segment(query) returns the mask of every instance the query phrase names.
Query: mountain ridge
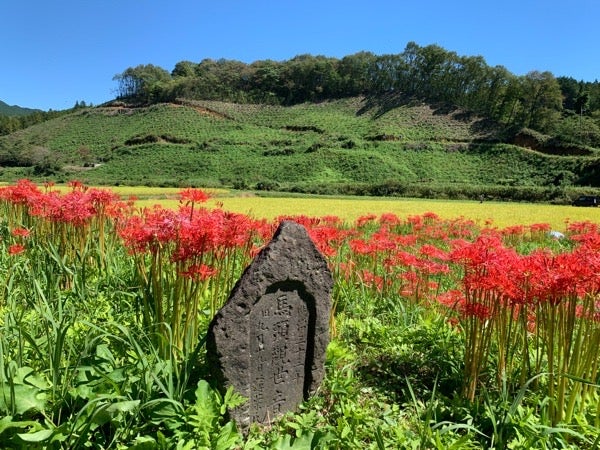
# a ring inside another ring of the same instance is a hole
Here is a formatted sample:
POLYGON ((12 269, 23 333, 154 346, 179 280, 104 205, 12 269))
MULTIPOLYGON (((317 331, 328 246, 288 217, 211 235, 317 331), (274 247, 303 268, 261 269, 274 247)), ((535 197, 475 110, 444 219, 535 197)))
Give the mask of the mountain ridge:
POLYGON ((38 109, 23 107, 16 105, 10 105, 0 99, 0 115, 11 116, 16 116, 16 117, 29 115, 37 112, 41 112, 43 110, 38 109))

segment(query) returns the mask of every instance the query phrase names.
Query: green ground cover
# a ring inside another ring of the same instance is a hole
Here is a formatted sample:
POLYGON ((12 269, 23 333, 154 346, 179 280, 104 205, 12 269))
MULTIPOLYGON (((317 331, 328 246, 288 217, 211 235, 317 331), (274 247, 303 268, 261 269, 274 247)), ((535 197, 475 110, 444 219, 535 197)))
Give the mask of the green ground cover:
POLYGON ((170 200, 154 189, 131 188, 137 195, 181 203, 179 209, 133 209, 110 191, 74 184, 55 192, 24 181, 0 188, 0 264, 4 287, 0 294, 0 441, 6 449, 116 448, 151 449, 183 448, 252 449, 368 449, 598 448, 600 417, 598 385, 600 332, 597 317, 599 229, 596 222, 571 223, 561 240, 551 236, 547 225, 489 228, 467 219, 446 219, 429 212, 416 214, 413 200, 410 215, 383 214, 346 221, 334 217, 312 218, 296 215, 328 260, 335 280, 325 380, 319 390, 295 411, 264 426, 254 426, 244 436, 228 418, 227 409, 243 401, 235 392, 218 390, 205 357, 204 338, 209 322, 256 251, 272 234, 277 222, 203 208, 206 193, 188 188, 170 200))

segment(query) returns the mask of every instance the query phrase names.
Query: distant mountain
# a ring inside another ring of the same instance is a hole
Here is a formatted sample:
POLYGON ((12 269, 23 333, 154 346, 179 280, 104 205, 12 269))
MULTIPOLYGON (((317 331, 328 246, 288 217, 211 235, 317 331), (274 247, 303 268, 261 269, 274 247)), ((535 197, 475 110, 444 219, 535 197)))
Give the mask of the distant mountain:
POLYGON ((38 109, 25 108, 15 105, 11 106, 0 100, 0 115, 11 116, 23 116, 31 114, 37 112, 42 111, 38 109))

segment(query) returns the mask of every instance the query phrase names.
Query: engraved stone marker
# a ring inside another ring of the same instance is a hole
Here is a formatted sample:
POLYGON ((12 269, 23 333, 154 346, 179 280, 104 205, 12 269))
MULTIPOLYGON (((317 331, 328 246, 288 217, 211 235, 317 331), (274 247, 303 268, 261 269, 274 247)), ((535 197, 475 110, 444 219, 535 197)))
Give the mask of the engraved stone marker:
POLYGON ((230 412, 239 426, 246 427, 253 422, 266 423, 288 411, 292 410, 320 385, 323 378, 325 353, 329 338, 330 299, 333 281, 326 262, 302 226, 292 221, 284 221, 280 225, 271 242, 262 250, 248 267, 232 291, 226 303, 216 315, 210 325, 207 340, 208 356, 211 368, 223 387, 232 386, 242 395, 248 398, 248 402, 230 412))

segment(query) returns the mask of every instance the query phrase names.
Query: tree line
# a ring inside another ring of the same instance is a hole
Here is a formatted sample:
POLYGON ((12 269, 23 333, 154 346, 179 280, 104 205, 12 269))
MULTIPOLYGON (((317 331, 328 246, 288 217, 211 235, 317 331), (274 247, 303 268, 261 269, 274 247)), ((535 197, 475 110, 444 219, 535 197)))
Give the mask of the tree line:
POLYGON ((598 81, 590 82, 577 81, 569 77, 556 77, 550 72, 532 71, 522 76, 514 75, 502 66, 489 66, 481 56, 462 56, 436 45, 420 46, 410 41, 402 53, 379 55, 364 51, 338 59, 324 56, 300 55, 285 61, 261 60, 248 64, 239 61, 223 59, 205 59, 198 63, 187 61, 178 62, 171 72, 151 64, 130 67, 113 78, 118 83, 117 96, 147 103, 170 101, 180 98, 289 105, 355 96, 367 96, 383 107, 405 99, 416 99, 428 102, 452 105, 508 125, 529 128, 545 133, 566 133, 573 140, 598 140, 600 133, 598 121, 600 112, 600 85, 598 81), (585 129, 585 133, 573 133, 572 128, 585 129), (573 123, 563 122, 571 117, 573 123))

